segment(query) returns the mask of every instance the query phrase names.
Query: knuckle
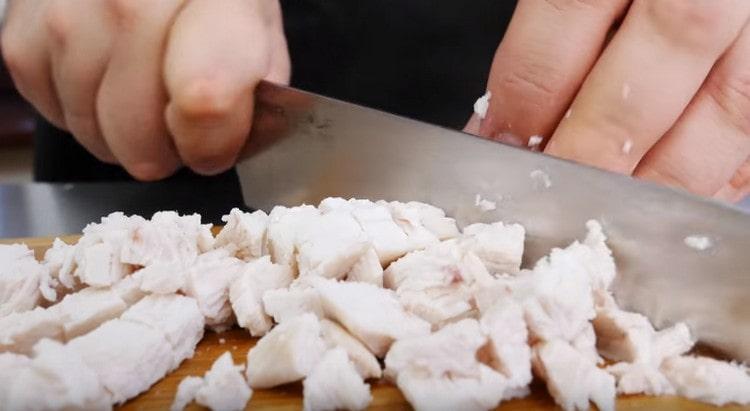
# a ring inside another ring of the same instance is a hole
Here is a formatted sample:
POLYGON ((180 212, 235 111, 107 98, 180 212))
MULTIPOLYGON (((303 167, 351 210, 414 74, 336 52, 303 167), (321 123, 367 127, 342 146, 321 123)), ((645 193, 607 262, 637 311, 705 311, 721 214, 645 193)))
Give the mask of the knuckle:
POLYGON ((750 67, 738 67, 736 72, 732 73, 721 73, 711 77, 707 82, 706 86, 710 97, 715 102, 731 123, 743 136, 750 138, 750 95, 750 67))
POLYGON ((59 45, 65 44, 65 41, 69 38, 73 23, 70 13, 71 8, 68 2, 56 0, 49 3, 43 15, 44 26, 51 40, 59 45))
POLYGON ((173 105, 180 118, 188 122, 193 123, 216 122, 231 115, 233 107, 237 98, 233 92, 229 91, 226 87, 222 86, 221 81, 210 79, 198 79, 188 81, 183 85, 176 87, 171 96, 173 105))
POLYGON ((560 91, 557 85, 560 84, 560 80, 556 74, 556 71, 542 64, 530 62, 522 63, 520 64, 506 75, 502 81, 503 86, 511 90, 519 92, 523 95, 536 97, 540 101, 549 101, 548 99, 556 96, 560 91))
POLYGON ((175 172, 175 168, 166 164, 155 162, 148 162, 146 163, 139 163, 125 166, 126 170, 136 179, 140 181, 154 181, 163 179, 170 176, 175 172))
POLYGON ((639 5, 660 36, 677 45, 693 49, 710 51, 715 52, 721 50, 731 38, 733 32, 729 30, 732 10, 723 3, 710 0, 693 0, 689 1, 681 0, 641 0, 639 5))
POLYGON ((148 5, 142 0, 109 0, 108 5, 111 13, 117 23, 121 26, 131 26, 141 18, 144 12, 147 12, 148 8, 149 7, 143 8, 148 5))

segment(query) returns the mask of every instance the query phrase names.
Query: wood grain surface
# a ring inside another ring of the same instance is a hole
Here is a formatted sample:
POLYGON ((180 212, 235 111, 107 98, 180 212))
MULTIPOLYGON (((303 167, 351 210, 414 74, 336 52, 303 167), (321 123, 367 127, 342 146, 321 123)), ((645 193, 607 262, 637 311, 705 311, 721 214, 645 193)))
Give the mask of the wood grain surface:
MULTIPOLYGON (((233 329, 219 334, 207 330, 203 339, 199 344, 193 358, 183 362, 179 368, 154 385, 146 392, 122 405, 119 409, 128 411, 169 409, 180 381, 187 376, 202 376, 219 356, 229 350, 236 364, 245 364, 248 350, 254 346, 257 340, 241 329, 233 329)), ((699 411, 716 409, 735 410, 750 410, 750 407, 737 406, 717 407, 676 397, 651 397, 636 395, 638 396, 620 396, 617 401, 617 410, 649 411, 654 410, 676 410, 699 411)), ((302 410, 302 383, 295 383, 267 390, 255 390, 247 406, 247 410, 302 410)), ((372 387, 373 401, 368 409, 375 410, 410 410, 411 408, 396 387, 385 381, 368 381, 372 387)), ((497 410, 553 410, 558 409, 542 383, 536 380, 532 385, 531 394, 526 398, 503 402, 497 410)), ((0 243, 24 242, 35 251, 39 259, 52 242, 53 238, 27 238, 29 239, 0 240, 0 243)), ((62 239, 67 242, 75 242, 78 236, 66 236, 62 239)), ((188 410, 198 410, 202 408, 191 404, 188 410)))

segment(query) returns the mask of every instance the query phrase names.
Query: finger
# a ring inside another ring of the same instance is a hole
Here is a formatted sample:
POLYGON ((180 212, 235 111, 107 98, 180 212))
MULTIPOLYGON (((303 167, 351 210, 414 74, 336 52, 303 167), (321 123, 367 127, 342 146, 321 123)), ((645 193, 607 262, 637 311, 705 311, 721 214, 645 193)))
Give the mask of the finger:
POLYGON ((274 30, 281 32, 280 11, 276 2, 249 2, 241 0, 227 0, 218 8, 213 0, 193 0, 180 14, 171 32, 165 63, 165 81, 171 98, 165 114, 179 154, 185 164, 201 174, 215 174, 230 168, 234 163, 250 131, 253 109, 253 88, 274 69, 273 78, 284 81, 288 80, 288 61, 285 68, 277 60, 272 68, 272 41, 276 40, 274 30))
POLYGON ((648 152, 635 171, 636 176, 653 181, 683 188, 700 195, 712 196, 731 180, 735 173, 750 155, 750 26, 748 26, 725 55, 717 63, 698 93, 673 128, 648 152))
POLYGON ((728 183, 721 187, 714 196, 715 198, 734 203, 740 202, 741 201, 750 195, 750 157, 740 166, 728 183))
POLYGON ((564 113, 590 68, 596 60, 607 37, 608 31, 627 5, 629 0, 599 1, 559 0, 521 0, 518 4, 509 27, 494 57, 487 88, 492 92, 492 98, 486 118, 481 122, 480 135, 496 138, 506 132, 527 138, 534 135, 549 136, 564 113))
POLYGON ((750 12, 750 2, 743 0, 730 0, 719 2, 708 0, 683 1, 679 0, 635 0, 620 30, 614 37, 589 75, 572 106, 573 115, 558 127, 546 149, 547 153, 606 169, 630 174, 644 155, 673 125, 700 87, 715 62, 737 36, 750 12))
POLYGON ((163 115, 163 111, 167 100, 161 74, 163 51, 169 28, 182 3, 182 0, 161 0, 156 2, 145 0, 123 0, 107 2, 111 6, 117 27, 118 35, 114 42, 111 56, 98 93, 96 109, 102 133, 113 154, 130 174, 141 180, 152 180, 165 177, 173 173, 179 165, 179 159, 169 137, 163 115))
POLYGON ((112 42, 112 22, 107 19, 108 15, 102 0, 51 0, 56 14, 56 30, 52 33, 51 48, 52 75, 67 128, 85 148, 100 160, 112 163, 116 162, 101 133, 96 114, 96 94, 105 71, 112 42))
POLYGON ((42 116, 59 128, 65 128, 62 112, 52 83, 50 57, 47 41, 49 32, 55 32, 57 26, 56 9, 47 10, 48 0, 31 1, 17 0, 9 3, 2 29, 2 51, 4 60, 19 93, 33 105, 42 116))

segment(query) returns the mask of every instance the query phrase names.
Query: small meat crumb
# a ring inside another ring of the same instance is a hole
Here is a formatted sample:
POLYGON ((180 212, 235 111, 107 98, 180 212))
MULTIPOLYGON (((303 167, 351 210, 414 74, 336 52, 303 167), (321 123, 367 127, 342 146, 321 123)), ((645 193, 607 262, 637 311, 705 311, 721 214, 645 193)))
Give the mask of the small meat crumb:
POLYGON ((696 250, 700 251, 704 251, 711 248, 713 245, 712 239, 706 236, 702 235, 693 235, 685 237, 684 242, 687 246, 696 250))
POLYGON ((631 92, 631 88, 629 84, 628 83, 624 83, 622 89, 622 98, 623 100, 627 100, 628 99, 631 92))
POLYGON ((529 138, 527 145, 531 148, 534 149, 539 147, 539 146, 543 141, 543 137, 536 135, 534 135, 529 138))
POLYGON ((568 109, 565 114, 564 117, 565 119, 569 119, 571 117, 572 113, 572 109, 568 109))
POLYGON ((497 206, 496 202, 482 198, 481 195, 477 194, 475 198, 475 206, 477 206, 481 211, 485 212, 494 210, 498 207, 497 206))
POLYGON ((480 119, 484 119, 486 115, 487 111, 489 107, 489 102, 492 95, 490 91, 487 91, 486 94, 479 98, 474 104, 474 112, 478 115, 480 119))
POLYGON ((633 145, 633 141, 631 139, 627 139, 623 144, 621 149, 622 153, 626 155, 630 153, 632 149, 633 145))
POLYGON ((219 344, 223 345, 224 344, 226 343, 226 339, 224 338, 220 338, 219 340, 219 344))
POLYGON ((538 169, 531 171, 530 176, 536 186, 542 185, 545 188, 551 188, 552 184, 550 177, 547 173, 541 170, 538 169))

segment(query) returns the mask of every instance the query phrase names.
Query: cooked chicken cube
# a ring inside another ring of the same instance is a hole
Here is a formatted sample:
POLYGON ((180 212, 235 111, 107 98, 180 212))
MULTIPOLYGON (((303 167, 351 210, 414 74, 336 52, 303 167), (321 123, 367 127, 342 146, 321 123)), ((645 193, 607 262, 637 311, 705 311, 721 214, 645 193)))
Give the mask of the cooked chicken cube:
POLYGON ((236 366, 233 362, 230 352, 227 351, 218 358, 213 364, 211 368, 202 379, 202 383, 195 393, 195 399, 198 404, 216 411, 235 411, 244 410, 247 403, 252 395, 252 391, 248 386, 242 373, 244 366, 236 366))
POLYGON ((600 364, 604 364, 604 359, 599 354, 597 347, 597 337, 593 325, 589 323, 584 326, 582 331, 570 342, 571 346, 593 363, 600 364))
POLYGON ((319 319, 311 314, 303 314, 280 324, 259 340, 255 346, 248 352, 246 373, 249 386, 255 389, 272 387, 300 380, 308 375, 325 351, 325 344, 320 336, 321 331, 319 319))
POLYGON ((289 288, 265 291, 262 298, 264 310, 270 317, 271 315, 276 323, 281 323, 295 317, 305 313, 310 313, 320 318, 324 317, 323 309, 319 294, 317 290, 313 288, 289 288))
POLYGON ((96 287, 105 287, 110 286, 132 272, 132 267, 124 264, 120 263, 119 249, 115 248, 111 243, 104 242, 89 246, 83 250, 85 262, 77 272, 78 276, 82 282, 88 285, 96 287))
POLYGON ((391 212, 393 218, 415 244, 420 244, 424 240, 428 240, 426 245, 434 241, 430 239, 433 235, 438 240, 443 240, 458 237, 460 233, 454 219, 445 216, 445 212, 437 207, 423 203, 413 201, 408 203, 379 201, 377 204, 382 204, 387 206, 391 212))
POLYGON ((300 228, 296 234, 297 262, 300 276, 312 275, 340 279, 345 276, 368 249, 370 245, 368 239, 355 219, 348 213, 335 212, 321 215, 311 218, 306 225, 300 228))
POLYGON ((170 295, 153 295, 146 297, 128 309, 120 318, 123 320, 130 321, 145 325, 158 332, 162 333, 173 349, 175 362, 174 367, 187 358, 192 358, 196 346, 203 336, 204 330, 204 318, 199 309, 196 301, 188 297, 174 294, 170 295))
POLYGON ((28 356, 8 352, 0 353, 0 404, 7 404, 10 396, 13 383, 17 378, 18 374, 28 367, 30 368, 31 360, 28 356))
POLYGON ((360 375, 365 379, 372 378, 380 378, 383 374, 379 363, 377 359, 360 341, 353 337, 344 329, 336 323, 324 318, 321 322, 321 335, 328 348, 332 349, 338 347, 344 349, 360 375))
POLYGON ((178 361, 175 360, 172 347, 162 333, 148 326, 130 321, 114 319, 87 334, 74 339, 66 345, 66 355, 78 355, 98 376, 100 381, 111 394, 113 402, 120 404, 146 390, 170 371, 178 361))
POLYGON ((492 367, 507 377, 509 387, 526 387, 531 381, 531 352, 528 342, 528 334, 521 306, 512 299, 499 300, 487 311, 482 316, 480 322, 482 332, 489 337, 488 353, 492 367))
POLYGON ((220 247, 229 246, 236 247, 236 257, 246 261, 261 257, 267 253, 265 248, 267 226, 268 227, 268 214, 260 210, 250 213, 244 212, 237 208, 233 208, 228 215, 224 215, 221 220, 226 224, 219 233, 216 238, 215 246, 220 247))
POLYGON ((319 292, 322 305, 326 317, 336 321, 343 326, 355 337, 361 341, 378 357, 384 356, 393 341, 405 338, 423 336, 429 334, 431 328, 430 324, 413 315, 406 312, 400 304, 392 291, 380 288, 371 284, 352 282, 340 282, 320 278, 315 287, 319 292))
POLYGON ((177 292, 186 287, 186 281, 185 274, 186 268, 181 262, 175 261, 165 261, 167 262, 157 261, 143 268, 138 271, 142 277, 140 287, 141 291, 157 294, 172 294, 177 292))
POLYGON ((24 354, 30 354, 35 343, 43 338, 47 338, 57 340, 63 340, 63 333, 62 318, 54 312, 50 310, 37 307, 36 309, 19 313, 12 313, 4 317, 0 318, 0 352, 7 351, 24 354))
POLYGON ((352 267, 346 277, 347 281, 353 281, 369 283, 381 287, 383 286, 383 270, 378 255, 373 247, 370 247, 352 267))
POLYGON ((48 275, 47 269, 35 259, 33 251, 23 244, 15 244, 11 245, 0 245, 0 317, 16 312, 28 311, 36 307, 40 299, 39 285, 42 278, 48 275))
POLYGON ((265 256, 246 264, 231 284, 229 291, 230 302, 238 323, 242 327, 248 329, 252 336, 262 336, 272 327, 273 323, 271 319, 264 310, 262 300, 263 295, 266 291, 288 287, 294 278, 292 269, 288 266, 271 263, 270 256, 265 256))
POLYGON ((109 289, 100 289, 91 287, 66 296, 61 302, 48 309, 61 318, 65 339, 69 340, 87 333, 93 330, 106 321, 120 316, 126 309, 127 305, 116 292, 109 289))
POLYGON ((326 352, 304 380, 303 384, 304 402, 303 409, 307 411, 364 410, 372 400, 369 384, 364 383, 363 378, 357 371, 354 365, 349 359, 345 350, 341 348, 334 348, 326 352))
POLYGON ((646 363, 634 363, 620 362, 606 368, 606 371, 615 377, 617 382, 617 392, 620 394, 642 394, 654 396, 671 395, 675 394, 674 388, 664 375, 654 365, 646 363))
POLYGON ((56 237, 51 247, 45 252, 43 263, 50 275, 43 278, 43 282, 48 284, 40 284, 40 290, 47 301, 54 303, 60 300, 66 294, 78 288, 80 284, 74 275, 75 265, 75 253, 76 247, 66 243, 56 237), (42 287, 47 288, 46 292, 42 287))
POLYGON ((83 360, 81 356, 66 349, 62 344, 49 340, 42 340, 34 348, 34 358, 29 364, 19 370, 7 388, 7 397, 2 400, 3 409, 14 410, 111 410, 111 399, 109 394, 102 385, 97 375, 83 360))
POLYGON ((692 349, 695 344, 695 340, 688 327, 685 323, 677 323, 671 327, 658 331, 653 339, 652 356, 655 364, 660 365, 664 359, 681 355, 686 353, 692 349))
POLYGON ((139 270, 117 282, 111 288, 128 306, 133 305, 145 296, 147 293, 140 289, 143 278, 142 270, 139 270))
POLYGON ((652 343, 655 332, 654 328, 646 317, 640 314, 627 312, 614 307, 612 308, 598 309, 593 323, 597 336, 597 346, 600 353, 607 358, 614 361, 637 362, 652 363, 651 355, 652 343))
POLYGON ((274 263, 287 265, 296 270, 297 233, 303 230, 314 219, 320 216, 319 212, 314 206, 304 205, 303 206, 290 208, 279 206, 274 208, 269 215, 267 233, 267 249, 274 263))
POLYGON ((398 374, 397 385, 407 400, 416 411, 450 411, 454 410, 471 411, 481 411, 494 409, 505 398, 511 398, 507 395, 506 384, 506 379, 500 374, 484 364, 479 364, 479 377, 428 377, 416 370, 406 370, 398 374))
POLYGON ((460 241, 461 245, 474 253, 479 257, 490 272, 498 274, 514 274, 519 271, 522 259, 524 247, 525 230, 520 224, 505 224, 498 222, 491 224, 473 224, 464 228, 460 241))
POLYGON ((186 281, 185 294, 196 299, 199 307, 206 320, 206 325, 218 330, 226 329, 231 325, 232 317, 232 311, 229 301, 229 289, 230 285, 243 265, 242 261, 230 256, 230 250, 221 248, 199 255, 195 262, 186 272, 186 281))
POLYGON ((567 343, 561 340, 538 343, 533 349, 533 363, 536 371, 546 383, 548 390, 557 404, 567 411, 574 410, 588 410, 592 401, 601 411, 614 410, 615 394, 615 379, 567 343))
POLYGON ((175 397, 170 407, 170 411, 180 411, 184 410, 186 406, 192 402, 195 398, 199 389, 203 386, 204 381, 203 378, 194 376, 189 376, 182 379, 178 385, 175 397))
POLYGON ((584 267, 588 274, 591 285, 594 290, 607 290, 615 277, 616 273, 615 263, 611 251, 606 243, 606 237, 599 222, 595 220, 589 220, 586 224, 588 231, 583 243, 575 242, 566 248, 565 252, 577 258, 584 267))
POLYGON ((674 387, 678 395, 691 399, 720 406, 733 403, 744 405, 750 404, 750 374, 745 366, 733 363, 724 362, 705 357, 687 356, 678 356, 665 359, 660 369, 674 387))

